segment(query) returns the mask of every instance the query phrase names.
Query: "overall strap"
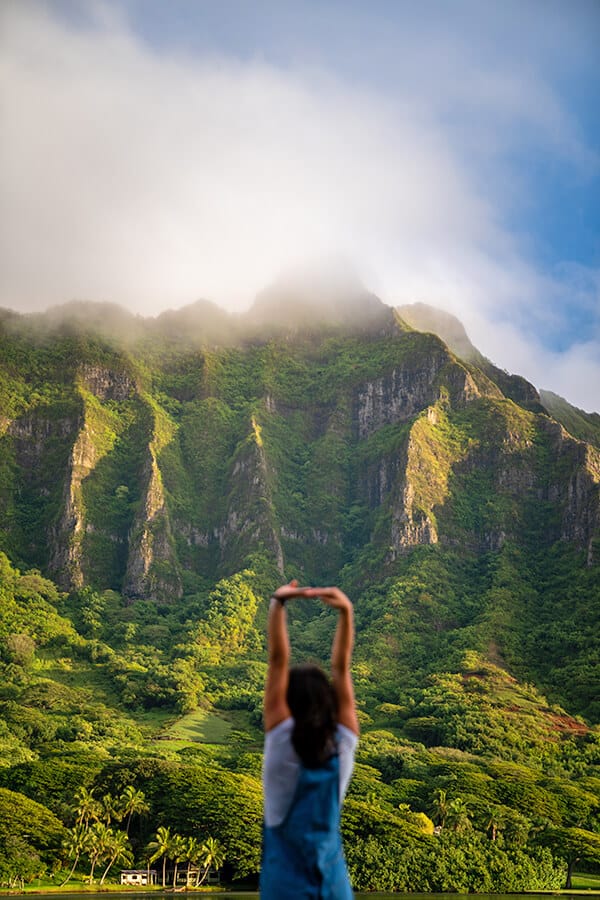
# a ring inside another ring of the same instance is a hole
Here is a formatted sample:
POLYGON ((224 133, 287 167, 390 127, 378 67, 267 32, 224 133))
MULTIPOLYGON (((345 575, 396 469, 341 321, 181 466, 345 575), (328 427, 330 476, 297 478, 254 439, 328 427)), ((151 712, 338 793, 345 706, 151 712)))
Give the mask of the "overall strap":
POLYGON ((302 766, 292 804, 283 822, 275 828, 264 828, 263 868, 261 874, 261 900, 349 900, 353 897, 348 878, 343 853, 340 831, 339 760, 336 753, 322 768, 310 769, 302 766))

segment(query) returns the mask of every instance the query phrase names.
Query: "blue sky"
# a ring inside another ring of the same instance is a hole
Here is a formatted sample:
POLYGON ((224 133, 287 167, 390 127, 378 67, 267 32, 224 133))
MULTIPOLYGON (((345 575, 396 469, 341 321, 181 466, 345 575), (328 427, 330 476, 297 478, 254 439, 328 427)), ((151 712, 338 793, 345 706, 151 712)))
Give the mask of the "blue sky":
POLYGON ((27 311, 78 297, 112 300, 146 315, 205 296, 231 309, 242 308, 286 267, 335 256, 349 260, 367 285, 389 304, 426 301, 459 315, 476 345, 497 363, 589 410, 600 410, 600 4, 595 0, 526 0, 498 3, 469 0, 389 0, 385 2, 194 0, 4 0, 0 13, 0 104, 4 137, 0 152, 0 183, 4 237, 0 249, 0 304, 27 311))

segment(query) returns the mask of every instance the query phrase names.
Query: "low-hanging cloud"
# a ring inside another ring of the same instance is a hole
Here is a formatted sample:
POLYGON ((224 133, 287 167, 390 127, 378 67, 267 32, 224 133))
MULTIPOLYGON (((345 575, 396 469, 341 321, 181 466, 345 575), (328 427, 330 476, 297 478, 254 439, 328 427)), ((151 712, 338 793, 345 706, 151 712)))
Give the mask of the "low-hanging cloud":
MULTIPOLYGON (((586 336, 587 343, 553 352, 530 338, 536 320, 562 316, 560 303, 547 307, 547 297, 570 291, 570 277, 541 275, 523 254, 503 220, 521 186, 503 159, 512 126, 525 127, 584 169, 597 163, 553 93, 534 74, 520 83, 513 72, 496 71, 474 82, 472 64, 455 70, 446 98, 426 76, 419 94, 413 81, 392 95, 347 82, 317 67, 281 68, 264 62, 160 52, 141 42, 109 6, 102 5, 94 27, 76 28, 50 15, 46 7, 31 2, 7 4, 2 13, 0 191, 2 214, 0 305, 26 310, 80 298, 114 301, 146 316, 205 297, 230 308, 242 308, 284 268, 304 260, 343 254, 361 271, 364 281, 389 304, 423 301, 443 306, 461 317, 481 350, 499 363, 591 410, 599 406, 600 346, 598 333, 586 336), (503 123, 495 143, 473 109, 503 123), (439 108, 442 102, 457 104, 454 117, 439 108)), ((598 314, 598 281, 579 273, 572 280, 598 314)))

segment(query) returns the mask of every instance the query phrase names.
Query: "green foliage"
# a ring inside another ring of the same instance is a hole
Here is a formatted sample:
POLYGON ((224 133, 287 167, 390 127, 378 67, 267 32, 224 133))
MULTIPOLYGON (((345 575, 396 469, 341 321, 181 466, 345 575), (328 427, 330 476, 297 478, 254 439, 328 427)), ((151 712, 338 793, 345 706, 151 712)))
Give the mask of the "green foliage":
POLYGON ((56 858, 65 830, 61 822, 47 809, 42 805, 17 792, 0 787, 0 884, 9 884, 15 879, 29 880, 44 873, 56 858))
POLYGON ((259 649, 263 640, 254 625, 259 599, 252 589, 250 580, 253 573, 247 570, 226 579, 222 579, 208 596, 202 621, 194 637, 199 661, 204 665, 214 665, 221 661, 226 663, 232 658, 237 658, 241 653, 259 649))
MULTIPOLYGON (((599 817, 598 646, 599 540, 592 532, 596 451, 572 441, 520 396, 515 380, 459 363, 436 337, 402 329, 358 334, 339 326, 269 340, 214 344, 178 332, 173 322, 137 323, 127 344, 118 338, 118 318, 90 328, 83 308, 74 323, 48 322, 36 334, 22 321, 2 319, 0 493, 0 569, 0 836, 0 881, 18 884, 57 864, 102 879, 132 857, 145 867, 149 841, 179 838, 158 860, 205 866, 207 848, 237 876, 255 876, 259 864, 261 727, 266 599, 282 577, 342 583, 355 602, 357 630, 354 675, 363 733, 343 823, 349 868, 357 889, 442 891, 551 890, 563 882, 577 857, 595 862, 599 817), (162 600, 124 598, 122 593, 132 563, 166 586, 162 600), (42 574, 52 563, 58 576, 77 575, 68 595, 42 574), (563 540, 574 515, 586 538, 563 540), (53 837, 22 829, 27 814, 53 837), (184 594, 174 601, 180 571, 184 594)), ((335 616, 308 601, 289 607, 290 632, 295 656, 327 662, 335 616)), ((576 435, 595 442, 596 419, 556 403, 553 412, 576 435)))
POLYGON ((155 799, 154 807, 159 821, 168 821, 183 835, 216 835, 224 847, 227 860, 232 862, 236 879, 258 871, 260 856, 261 830, 261 789, 260 782, 248 776, 237 775, 217 767, 211 771, 196 768, 180 767, 167 775, 161 785, 161 795, 155 799))

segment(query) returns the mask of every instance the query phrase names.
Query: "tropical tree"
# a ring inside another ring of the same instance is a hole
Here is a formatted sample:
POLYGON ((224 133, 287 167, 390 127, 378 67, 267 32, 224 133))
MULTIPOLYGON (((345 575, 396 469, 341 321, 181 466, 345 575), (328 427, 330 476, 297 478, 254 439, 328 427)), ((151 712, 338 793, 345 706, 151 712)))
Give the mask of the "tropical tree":
POLYGON ((596 865, 600 865, 600 835, 577 827, 562 827, 550 826, 537 836, 536 841, 544 846, 550 847, 552 854, 564 860, 567 866, 565 889, 570 890, 572 886, 572 874, 575 866, 581 859, 596 865))
POLYGON ((504 812, 502 807, 497 805, 487 805, 482 809, 480 821, 482 829, 490 839, 495 842, 501 829, 504 827, 504 812))
POLYGON ((200 878, 200 872, 195 886, 200 885, 206 878, 211 867, 218 871, 222 866, 225 860, 225 852, 223 847, 218 840, 212 837, 208 837, 203 844, 201 848, 201 865, 204 866, 204 870, 200 878))
POLYGON ((437 826, 443 828, 445 824, 448 811, 448 798, 445 790, 439 788, 434 791, 431 810, 432 815, 437 826))
POLYGON ((67 876, 60 886, 64 886, 72 877, 80 858, 82 854, 86 852, 89 842, 89 838, 87 830, 81 823, 68 830, 67 834, 63 841, 62 846, 68 859, 74 858, 73 866, 67 876))
POLYGON ((46 872, 46 867, 34 849, 20 836, 8 835, 3 841, 0 850, 0 885, 23 892, 25 888, 25 883, 42 876, 46 872))
POLYGON ((108 872, 114 863, 129 865, 133 862, 133 856, 127 835, 122 831, 112 831, 106 843, 106 852, 109 856, 109 860, 101 878, 100 883, 102 886, 108 872))
POLYGON ((175 833, 172 837, 170 846, 169 857, 174 861, 173 888, 175 888, 177 884, 178 866, 179 862, 186 859, 187 842, 185 837, 175 833))
POLYGON ((171 850, 172 836, 168 827, 160 826, 157 831, 155 839, 148 844, 147 849, 150 854, 149 862, 152 863, 161 858, 163 859, 162 876, 162 886, 166 887, 166 862, 171 850))
POLYGON ((502 807, 503 813, 503 823, 502 827, 504 836, 509 843, 514 846, 524 847, 527 843, 528 837, 532 829, 532 822, 516 810, 506 807, 502 807))
POLYGON ((96 822, 90 828, 88 832, 88 845, 87 854, 91 864, 89 879, 90 884, 93 883, 94 870, 98 861, 106 857, 108 850, 111 845, 111 837, 113 833, 103 822, 96 822))
POLYGON ((109 792, 103 795, 101 802, 101 817, 107 826, 109 826, 113 820, 119 818, 120 810, 117 801, 109 792))
POLYGON ((186 886, 190 887, 191 875, 191 869, 192 865, 199 865, 202 855, 202 845, 198 839, 194 837, 187 837, 186 840, 185 856, 184 858, 187 862, 186 886))
POLYGON ((149 811, 150 807, 146 801, 144 792, 136 789, 133 785, 127 785, 119 797, 122 818, 127 817, 126 826, 126 833, 128 836, 132 815, 135 814, 142 815, 149 811))
POLYGON ((93 790, 88 791, 85 787, 81 787, 75 795, 76 807, 75 805, 76 821, 76 825, 81 825, 86 832, 89 830, 90 822, 99 820, 101 813, 101 803, 93 796, 93 790))
POLYGON ((468 805, 462 798, 455 798, 448 803, 445 820, 449 826, 456 832, 462 832, 471 826, 468 805))

